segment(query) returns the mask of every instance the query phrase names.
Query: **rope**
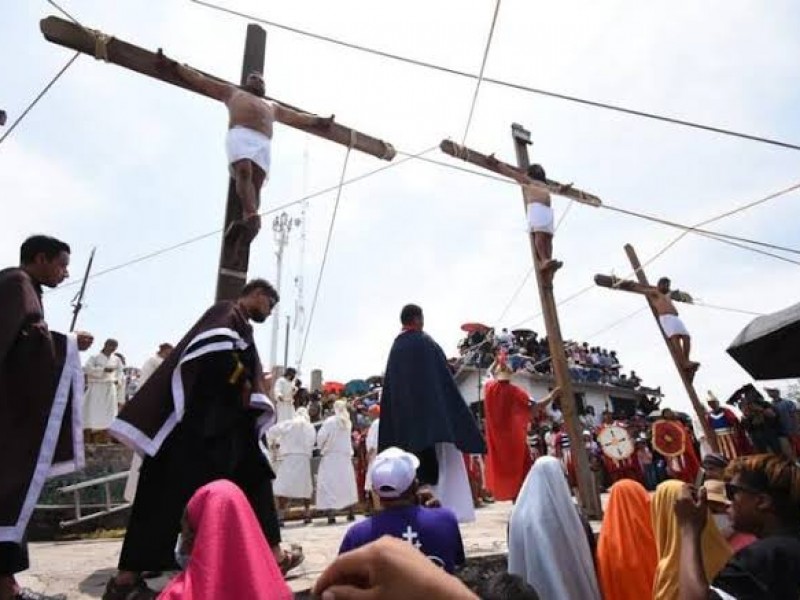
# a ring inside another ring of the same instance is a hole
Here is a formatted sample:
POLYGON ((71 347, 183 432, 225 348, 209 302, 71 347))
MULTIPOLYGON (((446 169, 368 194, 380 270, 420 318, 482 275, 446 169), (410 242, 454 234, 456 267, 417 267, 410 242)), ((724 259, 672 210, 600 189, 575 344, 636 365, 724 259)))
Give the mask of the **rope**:
POLYGON ((2 144, 33 108, 44 96, 77 59, 80 56, 81 52, 76 52, 58 72, 25 109, 15 121, 10 125, 8 129, 0 138, 0 144, 2 144))
POLYGON ((471 124, 475 109, 481 84, 482 82, 495 27, 500 8, 501 0, 496 0, 494 12, 489 32, 487 39, 480 69, 471 103, 468 117, 466 123, 462 140, 462 145, 465 144, 471 124))
MULTIPOLYGON (((800 150, 800 145, 755 135, 674 118, 657 114, 587 99, 483 76, 483 81, 504 87, 593 107, 709 132, 776 146, 793 150, 800 150)), ((201 0, 190 0, 195 4, 303 36, 389 59, 449 74, 472 79, 479 79, 475 74, 383 51, 271 21, 201 0)))
POLYGON ((533 266, 528 269, 526 274, 514 293, 499 316, 495 322, 500 323, 505 317, 507 313, 523 289, 525 285, 534 271, 534 267, 533 266))
MULTIPOLYGON (((93 279, 151 259, 221 233, 223 229, 217 229, 157 250, 144 255, 96 272, 88 278, 93 279)), ((408 154, 406 158, 383 165, 376 169, 354 177, 342 183, 343 187, 372 176, 381 172, 398 166, 426 153, 432 152, 438 146, 433 146, 415 154, 408 154)), ((339 188, 338 184, 305 195, 300 198, 261 212, 259 216, 267 216, 284 210, 290 207, 323 195, 339 188)), ((56 293, 60 290, 81 284, 83 279, 67 282, 48 293, 56 293)))
POLYGON ((91 29, 86 27, 73 16, 53 0, 46 1, 58 10, 76 25, 80 27, 84 32, 94 40, 95 46, 94 56, 96 60, 101 60, 108 63, 108 44, 115 38, 98 30, 91 29))
POLYGON ((352 149, 355 144, 355 132, 351 133, 351 144, 347 149, 343 164, 338 188, 333 211, 328 231, 322 259, 317 279, 311 307, 307 323, 305 329, 305 333, 301 350, 299 356, 298 362, 302 363, 308 340, 318 299, 324 272, 328 257, 335 223, 340 202, 344 179, 349 159, 352 149))

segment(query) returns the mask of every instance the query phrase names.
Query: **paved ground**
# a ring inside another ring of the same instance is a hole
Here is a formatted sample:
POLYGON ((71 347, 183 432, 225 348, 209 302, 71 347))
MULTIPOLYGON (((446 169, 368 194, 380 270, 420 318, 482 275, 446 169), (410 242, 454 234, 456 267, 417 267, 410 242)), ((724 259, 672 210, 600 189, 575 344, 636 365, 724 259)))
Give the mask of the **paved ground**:
MULTIPOLYGON (((41 543, 30 544, 32 568, 19 577, 21 583, 39 592, 52 593, 66 593, 71 600, 80 600, 100 598, 108 578, 113 574, 121 545, 121 540, 91 540, 93 541, 41 543)), ((308 589, 321 571, 336 556, 339 544, 348 526, 341 517, 336 526, 328 526, 322 519, 309 526, 290 522, 283 531, 286 543, 297 543, 303 545, 306 555, 306 562, 296 571, 297 576, 290 581, 291 587, 296 591, 308 589)), ((512 504, 503 502, 479 509, 477 522, 461 526, 467 557, 506 552, 506 527, 512 504)), ((156 588, 160 588, 166 580, 157 580, 151 583, 156 588)))

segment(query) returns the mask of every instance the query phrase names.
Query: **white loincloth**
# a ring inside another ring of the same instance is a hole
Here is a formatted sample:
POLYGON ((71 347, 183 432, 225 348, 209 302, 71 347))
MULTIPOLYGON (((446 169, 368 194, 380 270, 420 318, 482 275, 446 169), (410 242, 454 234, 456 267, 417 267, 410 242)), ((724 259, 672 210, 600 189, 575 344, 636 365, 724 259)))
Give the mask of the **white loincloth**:
POLYGON ((271 138, 260 132, 248 128, 236 126, 228 130, 226 138, 226 149, 229 166, 240 160, 247 159, 255 163, 268 175, 271 162, 271 138))
POLYGON ((317 480, 317 486, 315 507, 319 510, 338 510, 356 504, 358 500, 357 486, 351 457, 343 453, 332 453, 323 456, 320 462, 317 480))
POLYGON ((311 457, 303 454, 287 454, 282 457, 273 486, 274 495, 285 498, 311 499, 313 492, 311 469, 311 457))
POLYGON ((527 214, 529 229, 532 232, 538 232, 554 234, 554 213, 551 207, 537 202, 533 202, 528 205, 528 210, 527 214))
POLYGON ((677 315, 669 314, 665 314, 663 315, 659 315, 659 321, 666 336, 669 338, 676 336, 682 336, 691 337, 686 327, 682 321, 677 315))
POLYGON ((468 477, 462 454, 453 443, 437 443, 436 447, 439 475, 437 484, 432 487, 433 493, 440 501, 442 506, 453 511, 459 523, 475 522, 475 510, 468 477))

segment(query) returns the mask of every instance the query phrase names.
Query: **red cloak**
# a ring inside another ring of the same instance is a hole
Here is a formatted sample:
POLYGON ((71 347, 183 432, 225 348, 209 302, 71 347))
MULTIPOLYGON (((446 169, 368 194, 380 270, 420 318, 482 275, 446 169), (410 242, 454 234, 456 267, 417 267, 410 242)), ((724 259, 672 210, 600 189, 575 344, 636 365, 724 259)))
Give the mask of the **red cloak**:
POLYGON ((486 385, 484 406, 485 416, 486 437, 488 452, 486 459, 486 486, 493 494, 496 500, 514 500, 518 494, 532 463, 527 441, 527 433, 531 417, 530 399, 526 391, 507 381, 492 380, 486 385))

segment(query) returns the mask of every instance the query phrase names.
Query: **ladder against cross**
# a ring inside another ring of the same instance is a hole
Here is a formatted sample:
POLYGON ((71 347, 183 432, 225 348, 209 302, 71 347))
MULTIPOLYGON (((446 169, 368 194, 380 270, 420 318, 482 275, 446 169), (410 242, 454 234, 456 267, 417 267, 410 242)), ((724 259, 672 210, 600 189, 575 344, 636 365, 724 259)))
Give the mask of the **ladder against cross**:
MULTIPOLYGON (((637 279, 636 281, 622 279, 609 275, 599 274, 595 276, 594 281, 598 286, 620 291, 638 294, 645 298, 655 319, 659 330, 666 344, 685 389, 708 442, 715 453, 719 451, 717 438, 706 418, 706 412, 700 400, 694 387, 693 380, 696 367, 688 368, 686 364, 682 349, 678 346, 678 342, 667 337, 661 324, 658 311, 655 304, 656 295, 661 293, 657 288, 649 284, 646 274, 632 245, 626 244, 624 248, 637 279)), ((693 302, 691 295, 685 292, 675 290, 670 295, 671 300, 688 304, 693 302)))
MULTIPOLYGON (((158 52, 152 52, 105 33, 51 15, 40 22, 40 29, 48 41, 95 57, 161 81, 213 98, 209 90, 193 86, 180 77, 174 69, 165 69, 163 59, 158 52)), ((315 125, 286 121, 286 125, 385 160, 392 160, 396 154, 391 144, 336 122, 315 125)), ((249 244, 242 253, 234 243, 223 238, 216 296, 218 300, 235 298, 246 280, 249 261, 249 244)), ((255 71, 263 72, 266 41, 266 33, 261 27, 252 24, 248 26, 243 65, 242 86, 248 74, 255 71)), ((227 231, 230 225, 241 218, 241 210, 232 180, 229 186, 225 223, 223 231, 227 231)), ((306 111, 271 97, 264 96, 269 100, 296 113, 311 114, 306 111)), ((209 79, 225 85, 234 85, 221 78, 197 71, 209 79)), ((281 122, 279 110, 276 119, 281 122)))

